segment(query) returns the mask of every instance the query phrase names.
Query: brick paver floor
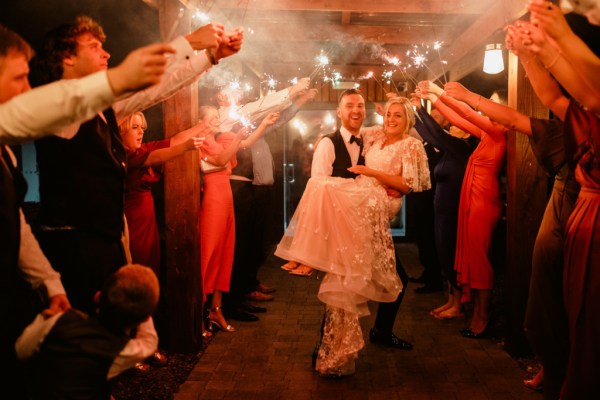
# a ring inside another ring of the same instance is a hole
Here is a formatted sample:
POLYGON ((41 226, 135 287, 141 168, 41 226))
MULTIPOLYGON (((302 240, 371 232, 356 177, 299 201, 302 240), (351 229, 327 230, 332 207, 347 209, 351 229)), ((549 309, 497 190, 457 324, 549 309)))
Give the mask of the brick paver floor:
MULTIPOLYGON (((428 399, 459 400, 482 399, 525 399, 542 400, 541 395, 524 387, 521 381, 527 376, 494 339, 465 339, 457 332, 467 324, 467 319, 440 321, 429 315, 429 310, 445 302, 445 293, 415 294, 412 289, 418 285, 410 284, 395 324, 395 334, 415 344, 412 351, 395 350, 368 343, 360 353, 356 366, 356 375, 338 380, 329 380, 318 377, 311 367, 311 354, 318 337, 323 307, 316 297, 319 283, 314 273, 310 278, 293 276, 280 269, 281 261, 273 256, 261 270, 261 280, 277 288, 274 301, 257 304, 268 308, 268 313, 259 314, 259 322, 230 321, 239 330, 234 333, 218 332, 211 340, 204 354, 176 395, 174 400, 219 399, 254 399, 258 400, 281 399, 297 400, 320 399, 402 399, 413 400, 428 399)), ((398 243, 400 256, 410 276, 418 274, 420 267, 415 245, 398 243)), ((367 334, 373 323, 375 303, 371 307, 372 315, 362 319, 363 334, 367 334)))

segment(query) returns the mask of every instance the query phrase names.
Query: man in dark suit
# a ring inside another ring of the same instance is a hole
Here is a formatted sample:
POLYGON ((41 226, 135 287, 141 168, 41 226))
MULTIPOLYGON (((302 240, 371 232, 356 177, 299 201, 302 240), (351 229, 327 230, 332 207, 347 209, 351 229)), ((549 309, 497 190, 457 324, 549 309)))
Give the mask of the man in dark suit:
MULTIPOLYGON (((311 176, 330 176, 354 179, 357 175, 347 170, 350 166, 365 165, 363 154, 363 144, 360 135, 360 130, 365 117, 365 102, 359 89, 350 89, 345 91, 340 95, 337 113, 343 125, 338 131, 324 137, 319 143, 314 153, 311 171, 311 176)), ((375 323, 369 334, 370 342, 401 349, 412 349, 412 344, 396 336, 392 331, 395 319, 407 287, 408 277, 396 253, 396 269, 404 287, 396 300, 391 303, 383 303, 379 304, 375 323)))

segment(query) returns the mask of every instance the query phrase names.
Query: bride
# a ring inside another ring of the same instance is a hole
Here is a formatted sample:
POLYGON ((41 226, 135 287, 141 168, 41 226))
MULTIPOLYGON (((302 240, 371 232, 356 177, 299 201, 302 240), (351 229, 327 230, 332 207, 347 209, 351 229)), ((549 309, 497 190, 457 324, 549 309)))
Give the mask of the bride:
POLYGON ((326 306, 323 334, 316 362, 316 369, 321 375, 334 376, 354 374, 354 362, 364 343, 358 319, 369 314, 367 301, 393 302, 403 288, 396 271, 394 251, 389 222, 399 211, 402 203, 402 196, 388 196, 389 189, 402 194, 429 189, 431 185, 426 155, 422 143, 408 134, 414 123, 414 113, 410 101, 402 97, 389 99, 384 109, 384 127, 362 129, 366 166, 358 165, 347 169, 361 175, 354 180, 336 177, 312 177, 308 182, 302 198, 275 253, 279 257, 311 266, 326 273, 317 296, 326 306))

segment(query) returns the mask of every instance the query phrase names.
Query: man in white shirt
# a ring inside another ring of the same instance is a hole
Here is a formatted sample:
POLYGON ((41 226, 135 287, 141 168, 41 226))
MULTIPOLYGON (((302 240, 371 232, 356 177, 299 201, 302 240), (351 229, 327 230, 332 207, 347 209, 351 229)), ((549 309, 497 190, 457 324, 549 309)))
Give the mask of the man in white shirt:
MULTIPOLYGON (((39 243, 56 270, 60 272, 72 305, 86 312, 94 312, 93 295, 108 276, 126 262, 125 253, 121 240, 124 231, 123 200, 126 155, 117 125, 117 121, 135 111, 140 111, 166 99, 182 87, 192 82, 221 58, 234 54, 240 49, 244 34, 238 30, 226 35, 221 25, 209 24, 184 37, 179 37, 170 43, 176 52, 169 60, 165 76, 159 84, 116 103, 113 108, 108 108, 76 130, 67 130, 37 141, 36 146, 40 176, 41 209, 38 218, 40 226, 39 243), (207 49, 195 55, 194 50, 207 49)), ((80 78, 106 69, 110 55, 101 47, 105 37, 102 27, 89 17, 79 17, 75 23, 61 25, 47 34, 36 64, 47 74, 46 81, 80 78)))
MULTIPOLYGON (((313 158, 311 170, 311 176, 332 176, 352 179, 358 176, 347 169, 352 166, 365 164, 362 139, 360 134, 366 111, 364 99, 359 89, 349 89, 340 94, 337 115, 341 120, 342 126, 339 130, 322 138, 316 147, 313 158)), ((370 331, 370 342, 394 348, 408 350, 412 349, 412 344, 405 340, 398 338, 392 331, 395 319, 404 295, 408 281, 408 277, 396 253, 396 268, 404 288, 395 302, 379 304, 374 326, 370 331)))
POLYGON ((14 341, 23 327, 18 315, 24 311, 16 301, 15 291, 21 276, 35 289, 43 287, 49 300, 49 308, 43 312, 48 315, 68 309, 70 305, 58 273, 53 270, 40 248, 20 209, 26 189, 26 182, 16 167, 16 158, 6 143, 21 143, 50 133, 53 128, 88 118, 112 103, 116 97, 132 90, 141 89, 159 80, 166 64, 164 53, 172 50, 166 45, 154 45, 135 51, 118 67, 83 80, 51 85, 29 92, 28 61, 32 53, 31 48, 19 35, 0 25, 0 234, 0 307, 0 357, 7 365, 7 370, 0 379, 4 394, 9 398, 18 398, 22 389, 17 383, 14 349, 14 341))

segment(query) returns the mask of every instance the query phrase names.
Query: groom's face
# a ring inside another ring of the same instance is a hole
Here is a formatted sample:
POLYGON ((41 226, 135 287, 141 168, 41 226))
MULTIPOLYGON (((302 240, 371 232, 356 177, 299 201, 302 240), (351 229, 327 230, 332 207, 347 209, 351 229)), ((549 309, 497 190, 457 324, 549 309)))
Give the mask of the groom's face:
POLYGON ((338 107, 337 112, 338 117, 341 118, 342 126, 352 133, 357 134, 359 132, 365 117, 365 102, 361 94, 349 94, 342 98, 338 107))

